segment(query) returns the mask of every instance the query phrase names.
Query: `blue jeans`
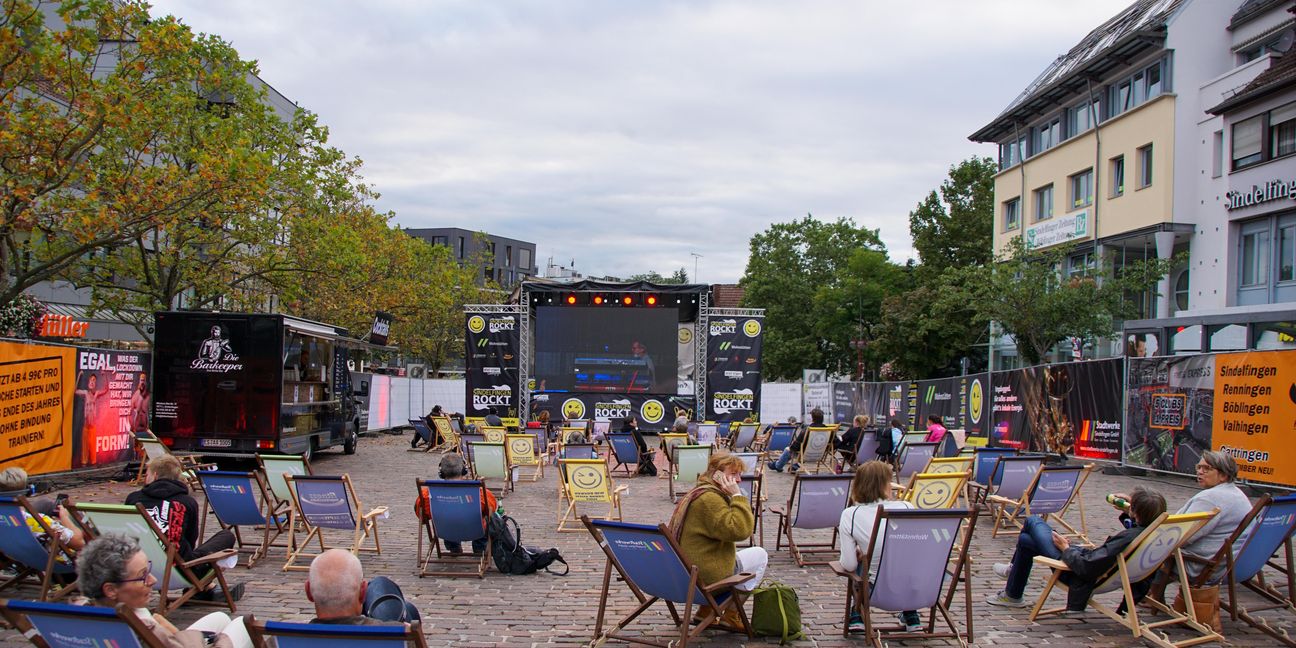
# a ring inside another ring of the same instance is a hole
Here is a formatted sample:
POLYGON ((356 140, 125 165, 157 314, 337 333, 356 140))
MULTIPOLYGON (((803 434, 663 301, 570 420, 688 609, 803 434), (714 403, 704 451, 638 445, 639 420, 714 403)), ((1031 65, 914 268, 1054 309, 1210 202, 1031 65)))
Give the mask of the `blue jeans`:
POLYGON ((1031 516, 1024 521, 1023 530, 1019 535, 1016 549, 1011 561, 1012 566, 1005 587, 1005 595, 1018 599, 1022 597, 1031 572, 1034 557, 1040 555, 1055 559, 1061 558, 1061 551, 1053 544, 1051 527, 1039 516, 1031 516))
POLYGON ((793 453, 790 445, 788 448, 784 450, 780 456, 774 461, 774 465, 777 470, 783 470, 791 458, 793 453))
MULTIPOLYGON (((471 545, 473 553, 483 553, 485 550, 487 539, 485 538, 481 538, 476 540, 471 541, 471 545)), ((457 553, 462 551, 462 543, 453 541, 446 540, 444 543, 447 549, 451 552, 457 553)))

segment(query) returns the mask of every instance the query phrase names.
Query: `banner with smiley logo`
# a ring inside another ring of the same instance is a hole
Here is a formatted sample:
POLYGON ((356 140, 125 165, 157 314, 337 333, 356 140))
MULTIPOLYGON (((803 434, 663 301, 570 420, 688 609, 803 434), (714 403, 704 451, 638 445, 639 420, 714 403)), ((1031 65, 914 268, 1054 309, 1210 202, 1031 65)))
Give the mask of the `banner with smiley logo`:
POLYGON ((761 369, 761 358, 763 334, 763 317, 714 317, 708 322, 707 337, 707 370, 706 418, 717 422, 740 421, 750 416, 758 418, 760 409, 761 369))

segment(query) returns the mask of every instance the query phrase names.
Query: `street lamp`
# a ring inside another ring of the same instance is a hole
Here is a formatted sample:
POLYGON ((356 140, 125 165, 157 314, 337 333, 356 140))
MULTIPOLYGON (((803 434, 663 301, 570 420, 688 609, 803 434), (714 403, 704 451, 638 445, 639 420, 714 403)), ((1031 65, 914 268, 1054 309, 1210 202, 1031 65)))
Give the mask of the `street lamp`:
POLYGON ((697 253, 690 252, 690 255, 694 257, 695 265, 695 270, 692 283, 699 283, 698 278, 698 259, 704 256, 697 253))

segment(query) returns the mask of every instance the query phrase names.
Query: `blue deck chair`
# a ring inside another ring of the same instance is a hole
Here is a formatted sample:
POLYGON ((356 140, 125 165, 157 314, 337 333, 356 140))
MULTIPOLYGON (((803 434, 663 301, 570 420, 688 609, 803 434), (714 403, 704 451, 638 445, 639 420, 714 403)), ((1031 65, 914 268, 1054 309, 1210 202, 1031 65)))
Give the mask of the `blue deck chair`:
POLYGON ((607 437, 611 451, 608 458, 615 464, 610 470, 614 472, 619 469, 623 469, 625 477, 637 477, 640 458, 640 449, 631 433, 612 433, 607 437))
POLYGON ((52 591, 56 601, 76 592, 74 554, 61 541, 23 496, 13 497, 0 497, 0 551, 13 565, 17 573, 0 584, 0 591, 33 577, 40 584, 39 598, 43 601, 49 600, 52 591), (32 518, 49 540, 48 546, 41 543, 28 524, 24 513, 32 518), (62 580, 69 584, 60 586, 55 580, 62 580))
POLYGON ((329 548, 325 538, 325 530, 344 531, 351 533, 350 545, 343 547, 355 555, 362 550, 381 554, 381 546, 378 535, 378 519, 388 511, 387 506, 380 506, 362 514, 362 505, 355 493, 347 474, 336 476, 304 475, 287 477, 294 496, 293 518, 300 519, 306 532, 304 538, 298 539, 297 525, 290 522, 288 557, 282 570, 309 570, 309 565, 296 565, 299 559, 312 559, 329 548), (312 538, 319 543, 319 553, 307 552, 312 538), (373 539, 373 548, 364 546, 367 539, 373 539))
POLYGON ((686 560, 665 524, 653 526, 590 519, 582 515, 581 520, 606 555, 606 563, 592 645, 599 645, 611 639, 662 647, 677 646, 684 648, 711 625, 752 636, 750 624, 743 609, 744 595, 736 586, 753 577, 751 573, 739 573, 714 583, 705 583, 700 580, 697 567, 686 560), (664 601, 675 627, 673 633, 677 639, 664 642, 651 641, 664 633, 653 633, 646 636, 626 635, 621 633, 658 601, 664 601), (639 606, 609 629, 604 629, 611 583, 614 570, 638 600, 639 606), (736 610, 741 622, 740 629, 719 625, 719 621, 731 610, 736 610), (696 606, 703 612, 700 621, 691 628, 690 623, 696 606))
POLYGON ((274 547, 287 547, 287 544, 273 545, 274 541, 287 531, 286 525, 291 508, 288 503, 275 501, 258 472, 218 471, 201 471, 197 475, 202 482, 206 496, 200 518, 203 522, 198 537, 206 537, 205 526, 208 510, 213 511, 222 529, 230 530, 235 534, 237 550, 242 554, 248 554, 246 566, 250 568, 274 547), (259 544, 245 543, 241 527, 246 527, 250 530, 259 527, 263 530, 259 544))
POLYGON ((783 452, 789 446, 793 440, 797 430, 797 426, 786 424, 777 424, 772 426, 765 446, 765 451, 770 454, 783 452))
POLYGON ((927 466, 930 459, 934 457, 938 444, 923 442, 919 443, 908 443, 904 444, 898 454, 899 468, 896 475, 896 483, 907 483, 911 476, 920 472, 927 466))
POLYGON ((829 560, 810 560, 811 555, 836 554, 837 530, 841 514, 847 504, 852 474, 806 475, 796 474, 787 506, 772 506, 769 510, 779 516, 776 550, 781 549, 785 541, 798 566, 828 564, 829 560), (832 537, 828 543, 813 543, 797 542, 794 536, 794 529, 809 530, 822 530, 831 529, 832 537))
POLYGON ((42 648, 164 648, 164 644, 143 624, 134 611, 122 606, 115 608, 28 601, 0 600, 0 612, 7 621, 25 635, 33 644, 42 648))
POLYGON ((600 458, 597 448, 592 444, 565 444, 559 454, 559 459, 596 459, 600 458))
POLYGON ((471 467, 472 461, 472 444, 477 443, 485 443, 486 439, 484 435, 478 434, 464 434, 459 436, 459 441, 460 453, 464 458, 468 466, 471 467))
POLYGON ((983 493, 991 486, 997 484, 998 480, 993 478, 999 457, 1017 455, 1017 450, 1013 448, 993 447, 978 447, 973 450, 973 474, 969 482, 969 488, 973 491, 977 501, 981 501, 983 493))
POLYGON ((349 648, 355 646, 370 648, 428 648, 421 625, 418 621, 397 625, 344 625, 274 622, 263 622, 256 620, 249 615, 246 626, 255 648, 266 648, 273 645, 278 648, 349 648), (269 640, 274 637, 273 644, 269 640))
POLYGON ((1018 454, 999 457, 991 474, 991 486, 983 491, 981 503, 990 509, 990 514, 999 515, 998 507, 988 501, 992 494, 1010 502, 1018 501, 1027 494, 1039 470, 1043 467, 1044 457, 1040 455, 1028 454, 1018 454))
POLYGON ((830 567, 836 574, 847 579, 846 608, 842 636, 850 635, 849 619, 852 612, 857 612, 864 622, 866 636, 876 648, 882 648, 884 640, 952 638, 964 645, 974 637, 970 587, 964 587, 966 636, 959 632, 948 610, 959 582, 970 582, 970 561, 967 550, 976 516, 966 509, 911 510, 882 508, 875 519, 870 544, 859 556, 859 570, 847 570, 837 561, 830 562, 830 567), (925 629, 909 633, 903 625, 875 626, 870 613, 873 608, 893 613, 909 610, 929 610, 925 629), (876 562, 876 571, 870 583, 868 566, 876 562), (938 613, 946 628, 938 630, 936 625, 938 613), (952 576, 947 588, 945 584, 947 576, 952 576))
POLYGON ((420 452, 427 452, 432 450, 437 444, 435 434, 426 421, 420 418, 411 418, 406 420, 412 428, 416 437, 422 440, 426 445, 422 448, 417 448, 411 447, 407 451, 420 452))
POLYGON ((753 423, 751 424, 739 424, 737 431, 733 435, 731 443, 731 450, 735 452, 744 452, 751 451, 756 438, 759 427, 758 424, 753 423))
POLYGON ((1093 466, 1057 466, 1041 467, 1035 474, 1030 486, 1017 499, 1009 499, 998 494, 988 496, 987 503, 995 508, 995 522, 991 537, 997 537, 1001 531, 1015 534, 1021 530, 1023 521, 1029 516, 1037 515, 1065 530, 1062 535, 1078 539, 1085 544, 1092 545, 1087 535, 1082 502, 1080 506, 1080 530, 1076 528, 1063 517, 1077 497, 1093 466))
POLYGON ((427 518, 420 517, 420 531, 416 556, 418 561, 419 576, 475 577, 483 578, 491 559, 490 542, 486 542, 486 549, 480 556, 442 552, 441 541, 467 543, 487 537, 486 518, 483 508, 483 482, 472 480, 416 480, 416 488, 428 493, 429 513, 427 518), (423 543, 425 536, 429 544, 425 553, 423 543), (440 568, 436 570, 429 569, 430 564, 440 568))

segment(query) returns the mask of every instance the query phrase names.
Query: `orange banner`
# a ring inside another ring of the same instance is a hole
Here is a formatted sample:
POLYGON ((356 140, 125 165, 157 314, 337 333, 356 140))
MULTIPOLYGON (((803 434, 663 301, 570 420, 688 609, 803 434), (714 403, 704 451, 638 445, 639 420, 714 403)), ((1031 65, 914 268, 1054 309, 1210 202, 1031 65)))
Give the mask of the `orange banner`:
POLYGON ((71 348, 6 342, 0 342, 0 469, 16 466, 22 468, 32 475, 70 470, 71 461, 71 431, 76 350, 71 348))
POLYGON ((1296 486, 1296 453, 1290 449, 1296 435, 1296 353, 1284 351, 1223 354, 1216 356, 1214 395, 1212 447, 1216 450, 1233 456, 1239 467, 1239 478, 1296 486))

